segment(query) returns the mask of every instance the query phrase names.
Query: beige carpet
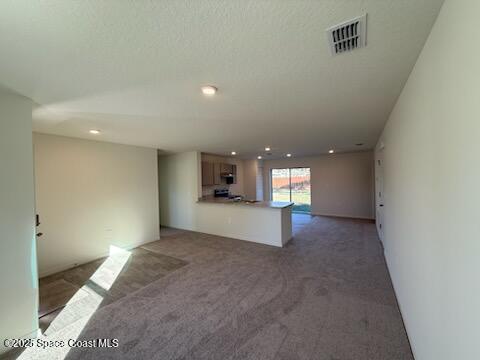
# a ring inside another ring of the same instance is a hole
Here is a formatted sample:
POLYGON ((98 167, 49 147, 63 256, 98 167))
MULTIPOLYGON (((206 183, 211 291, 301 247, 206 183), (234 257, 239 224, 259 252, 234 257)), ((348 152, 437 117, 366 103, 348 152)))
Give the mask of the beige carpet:
POLYGON ((99 310, 86 326, 81 338, 119 338, 120 346, 116 349, 71 349, 68 359, 206 359, 210 360, 245 359, 385 360, 412 359, 411 353, 374 225, 366 222, 316 217, 312 221, 297 228, 295 238, 286 248, 281 249, 196 233, 172 231, 163 235, 163 240, 144 246, 149 250, 184 260, 189 264, 131 295, 99 310))
MULTIPOLYGON (((98 309, 89 319, 76 323, 80 339, 119 338, 119 348, 73 348, 66 355, 67 359, 193 359, 223 360, 236 359, 388 360, 413 359, 411 353, 374 225, 368 222, 319 217, 301 219, 295 227, 295 238, 283 249, 203 234, 169 229, 162 230, 162 240, 148 244, 143 249, 185 261, 189 264, 172 272, 135 292, 98 309)), ((42 356, 38 350, 33 358, 42 356)))
POLYGON ((101 297, 101 301, 96 307, 102 307, 138 290, 155 281, 169 273, 187 264, 185 261, 139 248, 128 251, 128 257, 125 258, 125 263, 120 263, 102 258, 40 279, 39 284, 40 301, 39 306, 40 327, 43 334, 50 335, 71 324, 83 316, 91 297, 101 297), (111 287, 107 290, 103 288, 106 283, 111 287), (116 279, 108 279, 114 275, 116 279), (60 313, 64 315, 59 318, 60 313), (70 316, 65 316, 68 312, 70 316))

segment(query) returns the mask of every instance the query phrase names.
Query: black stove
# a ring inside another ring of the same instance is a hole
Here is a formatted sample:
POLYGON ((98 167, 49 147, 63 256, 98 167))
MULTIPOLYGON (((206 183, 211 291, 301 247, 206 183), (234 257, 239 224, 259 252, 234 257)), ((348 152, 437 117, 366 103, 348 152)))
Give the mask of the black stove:
POLYGON ((229 190, 227 189, 215 189, 214 192, 214 197, 218 197, 229 198, 229 190))

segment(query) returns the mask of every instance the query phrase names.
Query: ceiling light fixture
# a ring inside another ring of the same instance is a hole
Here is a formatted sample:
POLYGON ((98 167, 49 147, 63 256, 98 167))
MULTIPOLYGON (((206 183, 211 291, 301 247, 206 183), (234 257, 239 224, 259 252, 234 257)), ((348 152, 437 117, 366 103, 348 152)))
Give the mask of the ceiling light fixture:
POLYGON ((92 134, 97 135, 101 133, 100 131, 95 129, 93 129, 89 130, 89 133, 92 134))
POLYGON ((287 157, 291 157, 293 155, 289 153, 286 154, 287 157))
POLYGON ((330 154, 333 154, 334 152, 333 148, 332 150, 331 148, 329 151, 330 154))
POLYGON ((214 86, 208 85, 201 87, 201 90, 204 95, 210 96, 215 95, 218 89, 214 86))
POLYGON ((265 151, 269 151, 272 149, 269 147, 265 147, 265 151))
POLYGON ((236 155, 236 153, 237 152, 233 151, 232 150, 231 155, 236 155))
POLYGON ((262 156, 257 156, 257 159, 261 160, 262 158, 262 156))

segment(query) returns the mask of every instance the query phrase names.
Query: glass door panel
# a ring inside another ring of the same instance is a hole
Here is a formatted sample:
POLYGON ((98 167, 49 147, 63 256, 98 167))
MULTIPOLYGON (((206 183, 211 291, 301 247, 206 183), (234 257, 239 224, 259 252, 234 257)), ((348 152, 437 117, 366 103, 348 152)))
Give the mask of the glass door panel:
POLYGON ((280 169, 271 169, 271 188, 272 192, 271 197, 273 201, 279 201, 294 202, 293 211, 298 212, 311 212, 311 193, 310 172, 310 168, 280 168, 280 169))
POLYGON ((283 169, 272 169, 271 172, 272 194, 272 201, 281 201, 290 202, 290 170, 287 168, 283 169))
POLYGON ((294 204, 293 211, 302 212, 311 212, 311 193, 310 172, 310 168, 291 168, 290 171, 290 176, 291 200, 294 204))

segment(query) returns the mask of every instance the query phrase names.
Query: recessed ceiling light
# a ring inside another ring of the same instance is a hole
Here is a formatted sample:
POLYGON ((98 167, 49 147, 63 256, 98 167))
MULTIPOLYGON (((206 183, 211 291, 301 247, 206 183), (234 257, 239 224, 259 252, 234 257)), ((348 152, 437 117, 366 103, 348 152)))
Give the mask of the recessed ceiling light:
POLYGON ((332 150, 331 148, 329 151, 330 154, 333 154, 334 152, 333 148, 332 150))
POLYGON ((101 133, 100 131, 95 129, 93 129, 89 130, 89 133, 92 134, 97 135, 101 133))
POLYGON ((261 160, 262 158, 262 156, 257 156, 257 159, 261 160))
POLYGON ((204 95, 210 96, 214 95, 217 91, 218 90, 215 86, 207 85, 201 87, 201 90, 204 95))
POLYGON ((293 155, 289 153, 286 154, 287 157, 291 157, 293 155))
POLYGON ((272 149, 269 147, 265 147, 265 151, 269 151, 272 149))
POLYGON ((236 153, 237 152, 233 151, 232 150, 231 155, 236 155, 236 153))

